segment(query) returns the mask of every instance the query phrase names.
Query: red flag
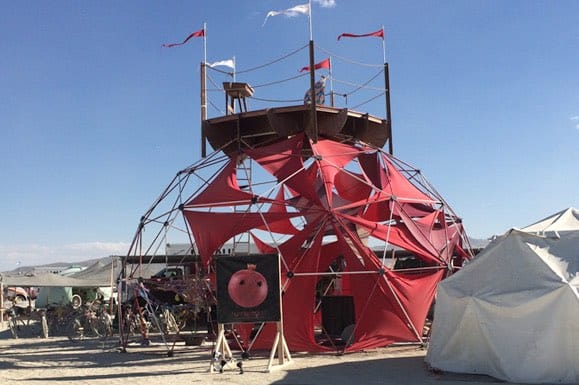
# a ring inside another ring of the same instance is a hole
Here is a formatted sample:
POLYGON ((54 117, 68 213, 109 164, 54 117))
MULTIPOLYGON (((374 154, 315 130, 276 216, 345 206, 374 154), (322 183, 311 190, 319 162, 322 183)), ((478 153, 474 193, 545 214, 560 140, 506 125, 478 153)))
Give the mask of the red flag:
POLYGON ((191 38, 196 37, 203 37, 205 36, 205 32, 204 29, 201 29, 201 30, 191 33, 183 42, 179 43, 177 43, 163 44, 162 47, 170 48, 171 47, 182 45, 188 42, 191 38))
MULTIPOLYGON (((330 64, 330 58, 328 58, 314 65, 314 69, 316 70, 318 69, 325 68, 330 69, 331 65, 330 64)), ((298 72, 309 71, 310 67, 308 66, 304 67, 298 72)))
POLYGON ((374 32, 363 34, 359 34, 343 33, 339 35, 337 39, 338 41, 343 37, 355 37, 353 38, 362 37, 379 37, 383 39, 384 39, 384 31, 385 30, 381 29, 379 30, 374 32))

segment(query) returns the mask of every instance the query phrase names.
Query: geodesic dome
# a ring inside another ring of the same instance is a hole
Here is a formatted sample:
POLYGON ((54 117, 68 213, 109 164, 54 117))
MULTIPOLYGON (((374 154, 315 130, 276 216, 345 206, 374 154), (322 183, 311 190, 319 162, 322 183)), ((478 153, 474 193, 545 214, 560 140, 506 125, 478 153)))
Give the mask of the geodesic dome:
MULTIPOLYGON (((211 274, 212 255, 222 253, 224 245, 229 245, 231 255, 247 253, 242 246, 253 245, 263 254, 278 253, 281 259, 284 332, 290 351, 320 351, 336 349, 335 344, 322 341, 325 333, 320 304, 323 298, 331 295, 350 298, 353 305, 351 324, 341 330, 342 349, 350 351, 382 346, 401 341, 422 341, 422 330, 439 281, 452 269, 453 258, 466 256, 461 247, 463 231, 460 221, 444 201, 416 169, 375 147, 356 140, 339 141, 322 138, 314 143, 302 132, 259 147, 239 147, 237 151, 218 152, 179 172, 147 213, 143 216, 129 255, 153 255, 163 251, 165 244, 182 242, 192 247, 188 252, 199 255, 205 272, 211 274), (410 268, 396 268, 392 258, 392 248, 405 250, 414 256, 416 263, 410 268)), ((253 325, 239 325, 237 329, 253 348, 270 347, 274 328, 260 328, 258 333, 249 333, 253 325)))

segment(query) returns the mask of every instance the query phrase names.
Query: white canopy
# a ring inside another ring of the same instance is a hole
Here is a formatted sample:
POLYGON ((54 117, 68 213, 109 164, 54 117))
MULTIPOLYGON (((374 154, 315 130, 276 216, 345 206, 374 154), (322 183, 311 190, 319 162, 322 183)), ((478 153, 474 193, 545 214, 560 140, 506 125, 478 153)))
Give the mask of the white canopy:
POLYGON ((2 275, 2 281, 5 286, 38 287, 95 287, 102 286, 100 282, 87 279, 79 279, 71 277, 67 277, 56 274, 48 273, 42 273, 34 275, 2 275))
POLYGON ((430 366, 444 371, 487 374, 506 381, 529 383, 579 383, 579 240, 579 212, 572 208, 556 214, 521 230, 512 229, 492 242, 469 264, 439 285, 431 339, 426 359, 430 366))

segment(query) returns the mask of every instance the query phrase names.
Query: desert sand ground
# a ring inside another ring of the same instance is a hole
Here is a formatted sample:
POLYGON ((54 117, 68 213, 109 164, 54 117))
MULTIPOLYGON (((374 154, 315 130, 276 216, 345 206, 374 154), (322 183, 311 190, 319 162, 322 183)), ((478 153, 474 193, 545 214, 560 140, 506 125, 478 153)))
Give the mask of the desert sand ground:
POLYGON ((267 373, 269 351, 242 362, 245 373, 241 374, 235 364, 225 368, 223 373, 209 371, 212 345, 206 342, 201 346, 186 346, 184 342, 176 343, 172 357, 167 352, 167 347, 160 341, 145 347, 135 343, 129 345, 125 353, 118 349, 118 339, 114 337, 106 341, 95 339, 73 342, 64 337, 52 337, 44 339, 31 335, 13 339, 8 330, 0 333, 0 385, 73 384, 77 385, 90 384, 125 385, 129 383, 144 385, 215 384, 259 385, 263 384, 302 385, 423 384, 451 385, 472 384, 485 384, 501 382, 489 376, 430 372, 424 362, 425 350, 415 345, 398 346, 342 355, 293 353, 291 362, 267 373))

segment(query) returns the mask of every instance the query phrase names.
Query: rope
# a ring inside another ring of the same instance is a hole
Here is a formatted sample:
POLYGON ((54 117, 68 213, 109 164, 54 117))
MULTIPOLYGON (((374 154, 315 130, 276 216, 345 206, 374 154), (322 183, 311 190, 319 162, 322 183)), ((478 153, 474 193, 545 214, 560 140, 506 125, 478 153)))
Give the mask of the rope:
POLYGON ((361 84, 349 82, 347 81, 341 80, 334 78, 332 78, 333 81, 337 83, 344 84, 349 86, 367 89, 370 90, 383 91, 387 90, 383 87, 371 87, 365 86, 361 84))
POLYGON ((305 45, 293 51, 288 54, 277 59, 271 61, 267 63, 251 68, 235 72, 237 73, 235 74, 241 74, 257 70, 267 66, 271 65, 289 57, 293 55, 307 47, 308 47, 308 44, 305 45))
POLYGON ((207 65, 206 68, 208 68, 214 71, 231 76, 232 78, 234 74, 234 72, 230 72, 218 69, 207 65))
POLYGON ((382 64, 372 64, 357 62, 335 54, 330 51, 325 49, 321 47, 316 46, 316 49, 318 49, 321 51, 326 53, 332 57, 334 57, 348 63, 367 67, 373 67, 378 68, 378 67, 382 68, 385 66, 382 64))
POLYGON ((258 98, 253 96, 249 98, 257 101, 268 102, 284 103, 285 102, 303 102, 303 99, 291 99, 282 100, 278 99, 274 99, 258 98))
POLYGON ((365 87, 379 75, 384 71, 382 70, 380 71, 367 81, 350 92, 347 94, 351 95, 363 88, 365 87))
POLYGON ((254 88, 266 87, 267 86, 278 84, 296 79, 301 78, 299 77, 309 76, 309 73, 302 73, 302 74, 281 80, 263 84, 251 86, 254 88))
POLYGON ((351 108, 351 109, 355 110, 359 107, 374 100, 383 95, 385 94, 382 92, 375 96, 351 108))
POLYGON ((219 86, 213 79, 213 78, 210 77, 212 76, 207 75, 207 77, 211 83, 217 90, 224 91, 223 87, 219 86))
POLYGON ((223 115, 225 115, 225 112, 218 107, 210 100, 209 99, 209 104, 216 110, 223 115))

